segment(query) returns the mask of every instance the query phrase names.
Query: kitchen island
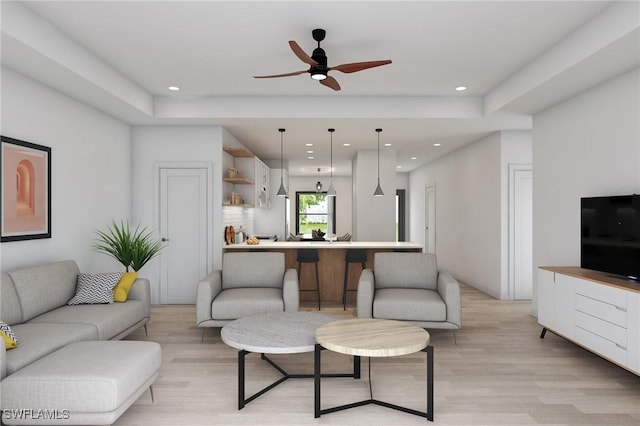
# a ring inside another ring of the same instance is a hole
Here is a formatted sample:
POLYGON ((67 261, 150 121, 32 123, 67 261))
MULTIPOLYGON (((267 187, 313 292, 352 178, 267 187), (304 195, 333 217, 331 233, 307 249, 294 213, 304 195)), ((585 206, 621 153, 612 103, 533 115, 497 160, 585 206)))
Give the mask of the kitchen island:
MULTIPOLYGON (((319 258, 318 266, 320 286, 321 302, 326 306, 342 304, 344 275, 345 269, 345 256, 348 249, 366 249, 367 256, 366 267, 373 270, 374 254, 378 252, 404 251, 413 252, 423 252, 423 245, 416 243, 408 242, 332 241, 286 241, 278 242, 261 240, 258 245, 249 245, 245 243, 228 245, 224 246, 225 251, 239 251, 264 250, 284 253, 286 268, 297 268, 297 250, 313 248, 318 250, 319 258)), ((315 270, 312 263, 302 264, 302 272, 300 278, 300 290, 315 289, 315 270)), ((348 285, 349 290, 355 290, 361 273, 361 265, 352 263, 349 268, 348 285)), ((309 291, 302 291, 299 296, 302 303, 312 303, 316 301, 316 293, 309 291)), ((348 305, 355 306, 356 292, 348 291, 348 305)))

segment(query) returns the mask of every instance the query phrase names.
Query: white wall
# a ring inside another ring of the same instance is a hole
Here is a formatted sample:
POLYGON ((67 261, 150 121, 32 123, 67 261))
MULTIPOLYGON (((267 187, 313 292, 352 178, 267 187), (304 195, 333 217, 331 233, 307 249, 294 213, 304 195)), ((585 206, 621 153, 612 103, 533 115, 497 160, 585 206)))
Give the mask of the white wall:
POLYGON ((424 194, 426 185, 435 183, 436 191, 436 251, 439 267, 450 271, 459 279, 499 299, 501 292, 501 186, 501 141, 500 134, 496 133, 474 143, 435 162, 413 171, 410 175, 410 202, 412 213, 410 217, 411 241, 424 243, 424 194))
POLYGON ((91 246, 94 242, 96 229, 106 230, 112 219, 130 219, 131 184, 130 129, 128 125, 8 69, 2 67, 2 108, 1 131, 2 135, 51 147, 52 169, 52 239, 2 243, 2 271, 65 259, 74 259, 83 272, 121 271, 123 267, 116 261, 105 255, 92 251, 91 246))
MULTIPOLYGON (((351 176, 334 176, 333 181, 336 192, 336 229, 334 232, 338 235, 342 235, 346 233, 352 233, 351 223, 352 213, 352 189, 351 191, 352 180, 351 176)), ((312 176, 289 176, 289 185, 290 211, 291 217, 290 232, 295 234, 296 226, 296 191, 315 191, 316 182, 319 180, 323 183, 323 190, 327 190, 331 181, 327 175, 320 178, 312 176)))
MULTIPOLYGON (((533 185, 534 267, 548 265, 563 265, 580 266, 580 197, 640 193, 640 70, 637 68, 533 116, 533 141, 534 181, 533 185)), ((537 312, 537 292, 534 284, 534 312, 537 312)))
POLYGON ((377 186, 378 168, 378 150, 364 150, 358 151, 354 160, 352 169, 353 177, 353 236, 355 241, 395 241, 395 219, 396 209, 395 205, 396 181, 396 152, 392 149, 380 149, 380 184, 385 196, 379 197, 372 196, 377 186))
MULTIPOLYGON (((213 166, 213 269, 221 267, 223 237, 222 214, 222 158, 223 128, 213 126, 135 126, 132 130, 132 159, 134 166, 132 176, 133 201, 132 206, 132 218, 135 222, 157 230, 158 226, 156 215, 154 178, 154 163, 159 162, 210 162, 213 166)), ((153 303, 159 303, 159 259, 155 258, 144 267, 143 274, 151 280, 153 303)))

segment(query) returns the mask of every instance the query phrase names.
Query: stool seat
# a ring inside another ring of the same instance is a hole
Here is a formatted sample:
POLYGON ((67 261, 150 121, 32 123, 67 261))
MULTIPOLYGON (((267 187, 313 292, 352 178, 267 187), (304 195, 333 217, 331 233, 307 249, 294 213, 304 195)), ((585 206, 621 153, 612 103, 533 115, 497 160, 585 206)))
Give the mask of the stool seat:
POLYGON ((362 270, 366 269, 367 253, 365 249, 347 249, 345 257, 345 269, 343 289, 343 310, 346 310, 347 297, 347 293, 350 291, 354 292, 358 290, 352 290, 348 289, 348 283, 349 263, 361 263, 362 270))
POLYGON ((322 309, 321 308, 320 294, 319 281, 319 273, 318 269, 319 255, 317 249, 299 249, 297 253, 297 257, 298 269, 297 267, 298 275, 298 279, 300 280, 301 267, 303 263, 314 263, 315 268, 316 284, 316 288, 307 290, 305 289, 300 289, 300 291, 313 291, 317 293, 317 298, 318 310, 322 309))

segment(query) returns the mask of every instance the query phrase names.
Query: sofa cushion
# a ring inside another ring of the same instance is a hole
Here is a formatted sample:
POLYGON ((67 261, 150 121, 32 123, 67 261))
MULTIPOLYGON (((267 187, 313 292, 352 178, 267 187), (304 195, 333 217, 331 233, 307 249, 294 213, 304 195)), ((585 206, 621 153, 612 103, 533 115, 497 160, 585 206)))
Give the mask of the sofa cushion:
POLYGON ((373 305, 373 318, 387 318, 399 320, 418 321, 446 321, 446 306, 443 300, 436 291, 416 289, 404 289, 388 288, 376 290, 373 305))
POLYGON ((138 272, 126 272, 122 274, 122 275, 118 283, 114 289, 113 294, 114 302, 126 302, 129 292, 135 281, 138 275, 138 272))
POLYGON ((263 287, 282 288, 285 271, 285 262, 284 253, 272 252, 239 252, 235 253, 225 253, 223 258, 222 277, 222 289, 254 287, 252 288, 263 287))
POLYGON ((65 324, 27 323, 25 324, 17 324, 12 327, 14 331, 20 338, 20 345, 16 348, 6 352, 6 366, 7 376, 41 358, 73 342, 91 340, 96 340, 98 336, 95 326, 84 324, 65 324))
POLYGON ((118 417, 157 377, 161 361, 161 348, 157 342, 125 341, 84 341, 70 344, 8 377, 2 382, 3 396, 3 408, 14 409, 37 408, 65 409, 69 411, 70 417, 68 421, 38 422, 42 424, 112 424, 118 417), (84 416, 95 414, 104 416, 101 422, 84 416))
POLYGON ((225 320, 236 319, 251 315, 284 311, 284 307, 282 289, 270 288, 237 288, 233 289, 224 290, 213 300, 211 309, 212 311, 211 318, 217 320, 225 320))
POLYGON ((29 323, 72 324, 83 324, 93 327, 97 334, 97 339, 102 340, 107 340, 112 338, 138 322, 145 317, 144 304, 142 301, 132 299, 124 303, 111 304, 79 305, 67 305, 41 315, 31 320, 29 323))
POLYGON ((375 253, 374 264, 375 288, 411 288, 437 290, 437 277, 438 275, 436 257, 434 254, 422 253, 375 253))
POLYGON ((22 322, 22 313, 20 307, 20 302, 11 277, 6 273, 2 273, 0 279, 0 312, 2 315, 2 320, 11 325, 22 322))
MULTIPOLYGON (((8 273, 14 284, 22 312, 21 322, 25 322, 36 316, 66 304, 68 300, 72 298, 76 291, 76 279, 79 272, 77 264, 73 260, 68 260, 14 271, 8 273)), ((9 322, 7 318, 2 319, 9 322)))
POLYGON ((7 323, 0 321, 0 335, 4 341, 6 349, 12 349, 16 347, 18 343, 18 340, 15 334, 7 323))
POLYGON ((122 273, 111 273, 83 274, 82 273, 77 275, 77 287, 75 295, 68 302, 69 305, 87 304, 110 304, 114 302, 114 295, 113 291, 122 276, 122 273))

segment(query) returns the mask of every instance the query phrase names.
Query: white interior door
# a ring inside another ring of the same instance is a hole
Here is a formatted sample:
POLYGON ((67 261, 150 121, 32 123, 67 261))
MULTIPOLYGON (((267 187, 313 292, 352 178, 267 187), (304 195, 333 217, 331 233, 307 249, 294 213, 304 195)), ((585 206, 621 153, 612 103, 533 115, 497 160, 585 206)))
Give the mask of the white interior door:
POLYGON ((159 229, 161 237, 167 246, 160 253, 160 304, 194 304, 195 300, 197 282, 208 272, 208 259, 212 258, 209 248, 210 222, 210 204, 208 178, 209 169, 200 167, 184 168, 159 167, 159 229))
POLYGON ((518 300, 532 299, 533 264, 532 257, 532 171, 530 166, 520 166, 513 168, 510 172, 511 188, 511 203, 510 225, 512 237, 510 241, 511 248, 510 253, 510 263, 513 299, 518 300))
POLYGON ((425 218, 424 253, 435 253, 436 224, 435 215, 435 184, 425 186, 425 218))

